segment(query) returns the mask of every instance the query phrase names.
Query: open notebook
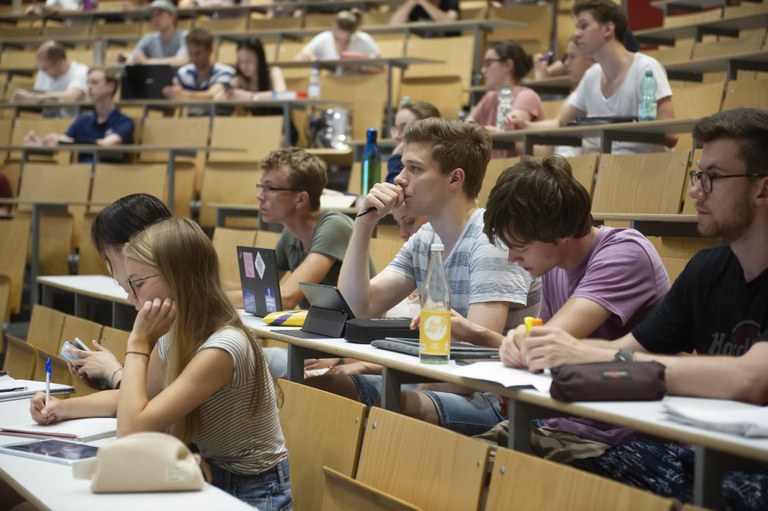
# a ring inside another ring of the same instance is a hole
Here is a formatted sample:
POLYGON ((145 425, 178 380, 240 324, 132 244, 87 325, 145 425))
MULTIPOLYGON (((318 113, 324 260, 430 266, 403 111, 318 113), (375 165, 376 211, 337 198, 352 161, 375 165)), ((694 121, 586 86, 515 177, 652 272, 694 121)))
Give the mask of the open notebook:
MULTIPOLYGON (((45 391, 45 382, 26 380, 20 380, 8 380, 0 382, 0 402, 32 398, 36 393, 45 391)), ((75 390, 73 386, 62 384, 50 383, 50 395, 56 395, 73 393, 75 390)))
POLYGON ((86 442, 115 436, 117 427, 116 418, 86 418, 64 421, 55 424, 45 425, 30 423, 0 427, 0 434, 7 435, 16 435, 36 438, 43 437, 48 437, 81 441, 86 442))

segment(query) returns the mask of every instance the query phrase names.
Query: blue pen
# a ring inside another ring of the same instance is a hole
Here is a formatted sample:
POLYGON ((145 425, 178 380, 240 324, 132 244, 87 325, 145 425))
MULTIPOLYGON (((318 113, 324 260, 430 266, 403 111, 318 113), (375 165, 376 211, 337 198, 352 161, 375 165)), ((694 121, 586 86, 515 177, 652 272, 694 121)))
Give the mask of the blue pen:
POLYGON ((46 374, 46 378, 45 401, 45 406, 47 407, 49 403, 50 393, 50 384, 52 377, 52 371, 50 357, 46 358, 46 368, 45 366, 46 374))

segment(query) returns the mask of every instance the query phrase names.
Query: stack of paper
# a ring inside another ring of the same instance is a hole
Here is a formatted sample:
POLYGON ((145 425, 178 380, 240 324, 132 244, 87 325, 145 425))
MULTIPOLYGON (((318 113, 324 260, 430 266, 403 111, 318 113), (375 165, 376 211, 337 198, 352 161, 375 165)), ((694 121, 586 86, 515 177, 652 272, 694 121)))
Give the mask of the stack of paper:
MULTIPOLYGON (((45 382, 26 380, 8 380, 0 382, 0 402, 31 398, 38 392, 44 392, 46 386, 45 382)), ((72 386, 63 384, 50 383, 50 394, 54 395, 59 394, 67 394, 72 393, 76 390, 72 386)))
POLYGON ((672 406, 664 404, 664 411, 668 420, 696 427, 704 428, 709 430, 755 438, 760 437, 768 437, 768 408, 764 407, 745 405, 745 409, 729 410, 726 414, 721 410, 717 410, 678 405, 672 406))

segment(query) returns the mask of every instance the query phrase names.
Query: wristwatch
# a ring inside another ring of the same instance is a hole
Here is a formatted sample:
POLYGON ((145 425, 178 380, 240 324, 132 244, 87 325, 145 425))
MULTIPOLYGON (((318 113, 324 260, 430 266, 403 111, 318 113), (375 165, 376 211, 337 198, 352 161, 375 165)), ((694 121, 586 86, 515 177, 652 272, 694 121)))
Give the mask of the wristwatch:
POLYGON ((614 359, 615 362, 635 362, 635 355, 633 351, 625 349, 621 349, 616 352, 614 359))

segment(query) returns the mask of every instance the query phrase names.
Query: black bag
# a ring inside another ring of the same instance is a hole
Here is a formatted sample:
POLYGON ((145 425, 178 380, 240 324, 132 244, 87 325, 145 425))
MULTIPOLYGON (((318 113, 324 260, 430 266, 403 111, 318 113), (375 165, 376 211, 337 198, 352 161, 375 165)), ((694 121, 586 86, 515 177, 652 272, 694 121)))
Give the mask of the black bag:
POLYGON ((659 400, 666 396, 665 366, 658 362, 611 362, 564 365, 551 369, 553 381, 549 392, 553 398, 563 401, 614 401, 659 400))
POLYGON ((354 318, 346 321, 345 339, 351 343, 368 344, 374 340, 389 337, 418 338, 419 334, 419 330, 410 330, 411 318, 354 318))

